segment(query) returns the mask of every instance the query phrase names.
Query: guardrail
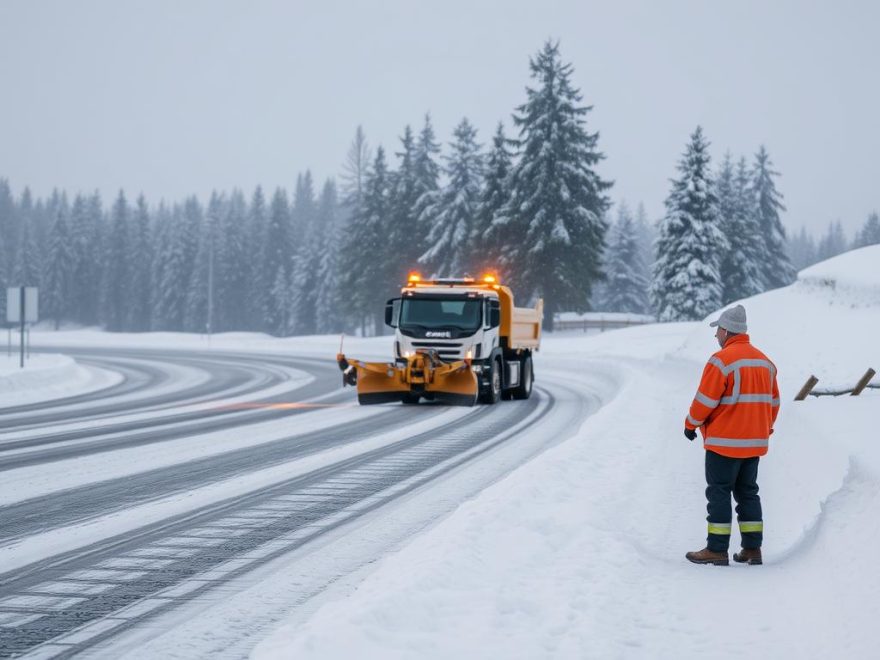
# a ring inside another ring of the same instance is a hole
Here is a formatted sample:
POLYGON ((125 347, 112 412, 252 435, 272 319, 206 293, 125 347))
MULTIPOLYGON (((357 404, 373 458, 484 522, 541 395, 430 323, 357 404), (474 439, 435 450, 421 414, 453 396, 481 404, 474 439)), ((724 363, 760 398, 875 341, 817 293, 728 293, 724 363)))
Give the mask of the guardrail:
POLYGON ((651 320, 608 318, 598 317, 600 318, 580 319, 570 319, 566 320, 558 319, 554 319, 554 331, 573 330, 581 330, 584 332, 591 330, 598 330, 601 332, 657 322, 651 318, 651 320))
POLYGON ((858 396, 867 388, 880 389, 880 383, 875 384, 869 383, 876 373, 874 369, 869 368, 853 388, 837 390, 814 390, 819 381, 813 374, 806 381, 796 396, 794 400, 799 401, 805 400, 807 396, 838 396, 848 394, 852 396, 858 396))

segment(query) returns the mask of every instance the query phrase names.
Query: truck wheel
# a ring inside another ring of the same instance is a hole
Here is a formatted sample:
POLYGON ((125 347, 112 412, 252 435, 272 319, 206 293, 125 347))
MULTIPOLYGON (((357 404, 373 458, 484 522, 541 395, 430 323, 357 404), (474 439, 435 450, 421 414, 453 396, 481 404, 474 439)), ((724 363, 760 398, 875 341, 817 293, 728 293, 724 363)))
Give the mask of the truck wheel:
POLYGON ((530 355, 526 355, 522 360, 520 364, 520 369, 521 373, 520 380, 520 384, 512 390, 512 398, 521 400, 528 399, 531 395, 534 378, 532 359, 530 355))
POLYGON ((420 395, 416 394, 409 393, 405 393, 401 395, 401 400, 403 404, 408 404, 410 405, 414 404, 418 404, 420 400, 420 395))
POLYGON ((481 395, 481 401, 486 404, 495 404, 500 400, 502 392, 502 373, 500 360, 492 360, 489 381, 489 388, 481 395))

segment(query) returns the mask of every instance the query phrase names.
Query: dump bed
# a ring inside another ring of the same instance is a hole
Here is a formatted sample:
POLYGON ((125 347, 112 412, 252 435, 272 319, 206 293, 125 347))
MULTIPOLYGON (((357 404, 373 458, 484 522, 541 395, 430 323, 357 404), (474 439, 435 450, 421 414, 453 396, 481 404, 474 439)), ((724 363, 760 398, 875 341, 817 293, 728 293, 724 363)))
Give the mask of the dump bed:
POLYGON ((509 349, 522 349, 539 350, 542 326, 543 312, 543 300, 539 299, 535 308, 523 308, 515 307, 511 290, 504 286, 496 286, 501 306, 501 322, 500 333, 502 337, 506 337, 509 349))

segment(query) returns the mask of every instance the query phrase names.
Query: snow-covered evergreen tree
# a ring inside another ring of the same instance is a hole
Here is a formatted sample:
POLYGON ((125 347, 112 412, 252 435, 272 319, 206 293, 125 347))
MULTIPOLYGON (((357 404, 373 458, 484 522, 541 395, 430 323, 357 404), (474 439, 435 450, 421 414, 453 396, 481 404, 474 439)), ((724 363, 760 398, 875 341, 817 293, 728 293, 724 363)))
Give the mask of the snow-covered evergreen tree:
POLYGON ((817 262, 817 247, 813 236, 807 233, 805 228, 801 227, 800 232, 792 236, 788 236, 787 247, 787 251, 794 269, 799 271, 817 262))
POLYGON ((429 247, 418 259, 433 275, 444 277, 459 277, 471 269, 469 260, 476 213, 479 207, 482 184, 483 159, 476 138, 476 130, 465 117, 455 129, 445 170, 448 182, 442 190, 427 194, 424 198, 426 202, 419 221, 429 228, 427 243, 429 247))
POLYGON ((11 281, 12 286, 34 286, 39 287, 41 283, 41 263, 39 251, 33 233, 29 216, 25 216, 22 226, 20 244, 18 248, 11 281))
POLYGON ((621 202, 618 207, 617 220, 610 229, 608 244, 604 258, 606 278, 603 287, 602 308, 608 311, 644 314, 649 310, 648 288, 649 284, 639 243, 639 239, 634 220, 625 202, 621 202))
POLYGON ((341 177, 341 194, 343 202, 350 207, 356 207, 361 203, 364 192, 364 188, 372 157, 371 152, 362 128, 359 124, 343 165, 341 177))
POLYGON ((10 286, 9 278, 13 267, 15 250, 14 239, 15 228, 17 223, 15 204, 11 189, 6 179, 0 178, 0 318, 5 320, 6 316, 5 298, 7 286, 10 286))
POLYGON ((343 324, 343 309, 347 303, 340 295, 340 249, 342 242, 343 229, 339 212, 336 186, 333 181, 328 179, 323 186, 317 209, 317 225, 322 228, 322 239, 318 245, 319 262, 317 272, 316 307, 316 331, 321 334, 341 331, 343 324))
POLYGON ((728 247, 721 262, 720 270, 723 287, 723 304, 749 297, 764 290, 762 266, 765 255, 762 232, 757 222, 757 209, 749 189, 750 180, 744 158, 739 161, 735 172, 729 152, 724 159, 715 182, 715 193, 717 198, 720 226, 726 238, 728 247))
POLYGON ((475 224, 471 242, 469 261, 475 272, 494 272, 507 280, 500 268, 500 253, 503 242, 503 232, 492 232, 493 218, 499 213, 510 196, 509 183, 510 173, 513 166, 513 153, 510 140, 505 136, 503 123, 499 121, 492 143, 492 147, 487 156, 483 188, 481 192, 480 201, 475 217, 475 224))
POLYGON ((853 247, 856 248, 876 244, 880 244, 880 215, 874 210, 868 217, 862 228, 857 234, 854 240, 853 247))
POLYGON ((62 320, 68 318, 71 308, 71 283, 74 264, 69 229, 68 225, 66 204, 58 207, 56 219, 50 229, 41 296, 41 314, 47 318, 53 319, 57 330, 62 320))
POLYGON ((267 330, 266 312, 269 308, 269 293, 273 282, 267 279, 268 274, 263 262, 264 248, 267 240, 268 220, 265 197, 261 186, 257 186, 252 196, 248 211, 247 252, 248 256, 245 265, 247 271, 248 293, 246 303, 247 322, 244 329, 263 331, 267 330))
POLYGON ((207 209, 200 227, 197 252, 187 290, 187 302, 184 318, 184 329, 190 332, 204 332, 211 333, 216 331, 216 298, 218 282, 217 269, 218 254, 222 253, 222 236, 220 228, 225 210, 225 199, 215 190, 211 195, 207 209))
POLYGON ((131 246, 130 227, 130 210, 124 193, 121 189, 111 211, 111 221, 106 248, 106 268, 104 276, 103 317, 107 329, 111 331, 122 331, 127 329, 127 322, 130 317, 131 305, 130 294, 132 273, 130 255, 131 246))
POLYGON ((844 233, 840 220, 834 222, 830 222, 826 233, 821 239, 817 247, 817 261, 827 260, 848 250, 848 242, 844 233))
POLYGON ((752 176, 752 190, 757 210, 757 221, 762 233, 764 248, 764 256, 762 266, 762 279, 766 288, 776 288, 790 284, 794 281, 796 274, 790 262, 785 248, 786 240, 785 231, 780 218, 780 212, 786 210, 782 202, 783 196, 776 189, 775 178, 779 176, 779 172, 773 170, 769 156, 763 144, 756 155, 752 176))
POLYGON ((215 292, 215 327, 217 331, 243 330, 248 328, 247 307, 249 264, 247 227, 248 217, 247 204, 243 194, 238 188, 231 193, 224 210, 220 224, 219 239, 216 247, 215 292))
POLYGON ((315 194, 311 172, 307 170, 304 175, 298 177, 292 212, 294 254, 291 266, 291 285, 290 290, 291 300, 290 321, 292 334, 300 335, 314 334, 317 296, 317 271, 320 259, 321 228, 317 226, 315 194))
MULTIPOLYGON (((440 145, 436 140, 430 114, 426 114, 423 127, 415 144, 413 169, 415 182, 413 196, 416 200, 413 217, 418 219, 422 217, 425 208, 431 201, 433 193, 439 190, 441 168, 438 160, 440 152, 440 145)), ((428 246, 427 239, 429 228, 421 224, 419 219, 419 227, 413 231, 413 236, 419 241, 417 255, 420 256, 428 246)))
POLYGON ((719 226, 717 203, 711 178, 709 146, 699 125, 694 132, 678 164, 679 178, 673 180, 670 193, 665 201, 666 213, 660 224, 651 292, 658 318, 662 321, 699 320, 721 307, 723 290, 720 269, 722 255, 727 248, 726 240, 719 226))
POLYGON ((423 227, 418 218, 416 211, 420 195, 420 186, 416 174, 416 148, 415 139, 410 126, 406 126, 401 141, 401 151, 395 153, 399 159, 398 169, 391 175, 391 210, 386 226, 386 267, 380 286, 386 290, 393 290, 406 281, 407 274, 417 263, 418 257, 422 255, 425 238, 422 234, 423 227))
POLYGON ((151 329, 153 283, 152 278, 152 252, 151 221, 149 209, 142 193, 137 200, 131 230, 131 268, 130 315, 127 325, 129 330, 136 332, 145 332, 151 329))
POLYGON ((74 200, 71 212, 70 233, 72 268, 70 288, 71 306, 71 318, 81 324, 95 324, 97 320, 97 294, 100 282, 100 272, 98 266, 101 245, 99 231, 100 217, 96 218, 94 214, 102 215, 99 196, 94 201, 78 194, 74 200))
POLYGON ((612 185, 599 177, 594 168, 604 156, 597 149, 598 133, 588 133, 584 118, 592 107, 581 105, 582 95, 571 83, 572 65, 561 62, 558 43, 548 42, 530 62, 531 75, 536 83, 536 88, 527 88, 527 102, 518 108, 514 120, 519 129, 520 158, 511 173, 510 199, 494 220, 495 231, 503 231, 502 264, 522 298, 543 297, 545 301, 545 326, 552 331, 554 313, 565 310, 583 311, 588 308, 593 285, 601 276, 601 257, 606 229, 604 214, 610 203, 604 192, 612 185))
POLYGON ((279 334, 285 332, 288 324, 288 306, 290 255, 290 212, 287 193, 279 187, 274 193, 270 208, 268 225, 263 248, 263 264, 265 281, 271 283, 268 306, 264 313, 267 332, 279 334))
POLYGON ((178 331, 183 330, 183 324, 190 268, 187 251, 187 232, 185 224, 183 206, 175 205, 172 209, 159 215, 157 220, 156 255, 154 262, 154 271, 157 284, 154 293, 153 326, 155 330, 178 331))
POLYGON ((344 259, 342 266, 342 289, 346 294, 351 316, 361 327, 362 333, 382 334, 384 327, 384 303, 388 292, 376 286, 383 273, 382 259, 376 256, 385 254, 384 223, 390 212, 390 178, 383 148, 379 147, 372 167, 366 179, 362 204, 350 221, 343 251, 344 259))

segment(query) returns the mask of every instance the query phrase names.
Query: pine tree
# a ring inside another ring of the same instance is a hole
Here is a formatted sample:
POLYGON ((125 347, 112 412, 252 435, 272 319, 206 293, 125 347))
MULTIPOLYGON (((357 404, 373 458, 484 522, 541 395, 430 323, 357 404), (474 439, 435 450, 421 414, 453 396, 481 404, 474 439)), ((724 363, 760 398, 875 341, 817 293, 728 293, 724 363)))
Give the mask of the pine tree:
POLYGON ((151 329, 153 279, 152 281, 152 245, 149 209, 142 193, 137 199, 132 226, 130 263, 131 267, 130 316, 128 320, 128 328, 135 332, 145 332, 151 329))
POLYGON ((219 241, 216 247, 215 325, 216 331, 243 330, 248 328, 248 322, 246 312, 247 304, 249 263, 248 265, 247 204, 241 190, 235 189, 231 194, 225 209, 218 234, 219 241))
POLYGON ((425 238, 422 234, 423 228, 419 222, 416 210, 421 193, 416 171, 416 144, 411 127, 407 125, 401 138, 401 151, 397 152, 399 160, 398 169, 391 176, 391 209, 387 224, 385 260, 387 266, 382 276, 381 286, 386 289, 392 289, 405 281, 409 271, 417 264, 418 258, 424 250, 425 238))
POLYGON ((856 248, 876 244, 880 244, 880 215, 874 210, 868 217, 862 228, 855 237, 853 247, 856 248))
POLYGON ((641 201, 637 207, 634 223, 638 239, 639 251, 642 261, 645 266, 644 274, 646 281, 650 282, 651 274, 653 272, 654 252, 654 244, 656 240, 656 230, 653 224, 649 223, 644 205, 641 201))
POLYGON ((14 235, 16 227, 16 216, 14 199, 7 179, 0 179, 0 319, 6 319, 5 296, 14 261, 15 248, 14 243, 14 235))
POLYGON ((839 221, 829 223, 827 232, 820 241, 817 248, 817 261, 823 261, 829 259, 846 251, 848 243, 843 230, 841 222, 839 221))
POLYGON ((268 220, 264 194, 261 186, 257 186, 252 196, 250 206, 248 210, 247 263, 248 292, 246 310, 248 320, 244 329, 264 331, 268 329, 265 314, 269 307, 269 294, 272 283, 267 278, 267 273, 262 260, 267 239, 268 220))
POLYGON ((618 208, 617 222, 610 228, 608 246, 605 255, 605 268, 606 280, 604 284, 603 308, 609 311, 643 314, 647 313, 649 307, 648 294, 648 282, 645 272, 646 268, 642 258, 636 226, 625 202, 621 202, 618 208))
POLYGON ((722 304, 750 297, 764 290, 762 266, 764 256, 764 245, 760 228, 757 223, 757 210, 749 190, 749 179, 745 161, 741 158, 735 173, 729 152, 725 157, 715 182, 715 192, 718 202, 719 221, 728 245, 721 262, 720 270, 723 287, 722 304))
POLYGON ((359 124, 356 130, 355 136, 349 148, 341 177, 342 184, 341 189, 343 202, 350 206, 356 206, 360 204, 363 198, 364 188, 372 156, 362 128, 359 124))
POLYGON ((383 328, 384 302, 390 292, 377 286, 383 273, 383 265, 377 255, 383 254, 384 241, 383 228, 390 209, 390 179, 383 148, 379 147, 372 167, 365 182, 363 202, 350 220, 343 253, 347 260, 343 265, 342 289, 346 292, 351 315, 361 326, 362 333, 373 332, 381 335, 383 328))
POLYGON ((211 195, 207 210, 200 225, 198 246, 187 290, 187 302, 184 317, 184 330, 191 332, 204 332, 210 334, 216 330, 216 325, 217 257, 222 250, 220 246, 222 239, 220 232, 220 224, 225 211, 225 199, 215 190, 211 195))
POLYGON ((710 174, 709 145, 699 125, 691 137, 677 168, 681 176, 672 182, 672 190, 665 201, 666 213, 660 225, 656 248, 656 257, 651 291, 658 319, 662 321, 699 320, 721 307, 723 290, 720 272, 721 256, 727 248, 725 237, 719 226, 717 203, 710 174))
POLYGON ((171 210, 159 215, 157 224, 159 228, 156 237, 156 258, 154 262, 154 270, 157 284, 154 299, 153 328, 159 330, 178 331, 183 329, 183 325, 190 265, 187 261, 187 230, 185 224, 183 208, 178 204, 171 210))
POLYGON ((475 226, 471 241, 472 247, 470 251, 469 262, 476 272, 494 272, 506 279, 500 271, 500 253, 503 242, 503 232, 493 233, 492 228, 493 219, 501 210, 509 197, 509 179, 513 164, 513 154, 510 147, 511 141, 505 136, 503 123, 499 122, 493 139, 492 148, 487 157, 484 183, 475 219, 475 226))
POLYGON ((292 334, 301 335, 314 334, 317 296, 317 273, 320 257, 319 245, 322 238, 316 220, 316 205, 312 178, 310 170, 298 178, 292 213, 295 249, 291 273, 291 283, 290 292, 291 300, 290 321, 292 334))
POLYGON ((54 320, 55 330, 59 328, 62 320, 68 318, 71 308, 71 283, 74 264, 69 230, 68 226, 66 205, 62 205, 57 210, 56 220, 51 227, 48 239, 48 247, 41 296, 41 306, 44 310, 43 315, 54 320))
POLYGON ((792 237, 788 238, 787 251, 794 269, 799 271, 817 262, 817 248, 816 243, 812 235, 807 234, 806 229, 801 227, 800 232, 792 237))
POLYGON ((607 226, 603 216, 610 203, 605 193, 612 183, 601 180, 594 168, 604 156, 597 150, 598 134, 586 132, 585 117, 592 107, 580 105, 583 96, 571 85, 572 65, 561 63, 558 44, 547 42, 540 53, 530 60, 531 75, 538 85, 535 89, 527 88, 527 102, 518 108, 514 121, 519 128, 520 159, 511 172, 510 200, 495 218, 493 231, 504 231, 505 241, 502 251, 502 264, 522 298, 543 297, 545 301, 545 325, 552 331, 554 314, 563 310, 585 311, 588 307, 593 286, 601 276, 601 258, 607 226))
POLYGON ((285 332, 288 324, 287 291, 289 279, 288 275, 290 264, 290 212, 287 194, 283 189, 277 188, 273 196, 263 250, 264 281, 271 283, 265 314, 267 332, 280 333, 285 332))
POLYGON ((440 147, 436 140, 434 131, 431 121, 430 114, 426 114, 423 127, 415 144, 413 165, 414 175, 414 189, 412 194, 416 201, 412 216, 416 219, 416 226, 413 230, 412 237, 417 244, 412 246, 419 257, 428 246, 427 239, 430 228, 425 226, 421 222, 425 208, 431 202, 432 196, 440 187, 440 166, 438 162, 440 147))
POLYGON ((442 190, 427 194, 424 198, 427 202, 419 221, 429 227, 428 243, 429 247, 418 260, 437 276, 456 277, 468 272, 472 237, 475 229, 475 217, 479 206, 482 183, 483 160, 476 139, 476 130, 465 117, 456 128, 445 171, 449 181, 442 190))
POLYGON ((757 217, 764 244, 764 255, 762 267, 762 280, 767 288, 776 288, 790 284, 795 280, 796 275, 785 249, 786 237, 779 213, 786 210, 782 202, 783 196, 777 191, 774 178, 779 176, 779 172, 773 170, 769 156, 763 144, 755 157, 752 178, 752 190, 757 208, 757 217))
POLYGON ((323 230, 323 238, 319 246, 319 261, 317 273, 316 308, 316 331, 323 334, 340 331, 343 323, 342 309, 346 302, 339 296, 340 264, 340 247, 342 243, 342 229, 339 213, 336 186, 332 180, 327 180, 323 188, 318 205, 317 216, 317 223, 323 230))
POLYGON ((131 270, 130 259, 131 239, 129 231, 130 211, 124 193, 121 189, 111 212, 111 224, 108 238, 106 256, 107 267, 105 272, 103 304, 103 315, 107 329, 111 331, 122 331, 127 329, 127 322, 131 315, 131 303, 129 295, 131 284, 131 270))

